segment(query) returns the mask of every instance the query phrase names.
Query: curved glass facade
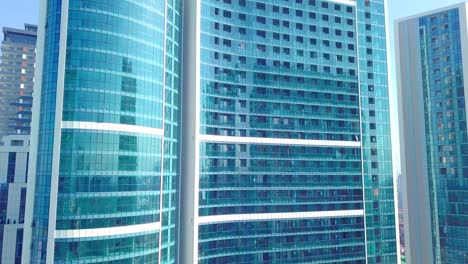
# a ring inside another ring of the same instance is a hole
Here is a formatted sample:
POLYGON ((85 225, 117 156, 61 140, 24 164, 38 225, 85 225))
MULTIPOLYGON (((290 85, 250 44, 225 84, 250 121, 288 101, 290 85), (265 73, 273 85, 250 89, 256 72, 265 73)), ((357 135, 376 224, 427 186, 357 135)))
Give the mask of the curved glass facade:
MULTIPOLYGON (((31 240, 32 238, 31 253, 31 263, 45 263, 47 252, 47 236, 49 229, 49 216, 51 188, 51 179, 52 171, 54 136, 56 103, 59 49, 61 12, 62 6, 62 1, 47 1, 47 13, 45 17, 48 26, 45 31, 42 64, 43 69, 42 74, 42 80, 40 97, 41 99, 40 112, 44 114, 39 117, 37 156, 35 179, 34 210, 33 215, 31 240)), ((31 155, 36 155, 32 152, 31 155)))
MULTIPOLYGON (((46 39, 54 36, 66 39, 66 47, 55 45, 51 52, 62 52, 65 56, 65 68, 49 72, 44 71, 44 80, 56 78, 58 71, 63 71, 64 83, 49 88, 63 89, 63 100, 60 104, 62 116, 60 133, 50 134, 51 142, 40 144, 45 148, 38 151, 38 156, 57 151, 60 158, 57 172, 49 170, 43 173, 46 191, 58 192, 55 204, 56 214, 42 213, 36 208, 33 220, 42 219, 44 228, 55 228, 54 262, 61 263, 76 261, 80 263, 159 263, 160 257, 164 263, 174 263, 176 252, 176 220, 178 171, 179 79, 178 52, 180 39, 179 29, 181 4, 177 1, 146 1, 142 0, 112 1, 67 0, 68 12, 61 16, 58 10, 55 19, 47 22, 47 31, 60 26, 60 18, 67 21, 67 35, 56 35, 46 31, 46 39), (56 217, 54 226, 47 226, 48 217, 56 217), (58 181, 58 190, 49 190, 53 181, 58 181), (53 149, 53 143, 60 142, 60 147, 53 149)), ((43 252, 47 234, 35 227, 37 241, 33 238, 32 262, 43 263, 47 258, 43 252)), ((41 132, 46 120, 52 119, 53 125, 55 113, 41 109, 41 132)), ((37 187, 36 204, 49 204, 50 197, 39 192, 37 187)), ((42 94, 42 107, 55 106, 62 98, 56 98, 56 90, 47 106, 42 94)), ((46 41, 45 59, 53 56, 48 51, 52 44, 46 41)), ((54 4, 50 0, 47 15, 51 17, 54 4)), ((43 84, 42 93, 49 87, 43 84)))

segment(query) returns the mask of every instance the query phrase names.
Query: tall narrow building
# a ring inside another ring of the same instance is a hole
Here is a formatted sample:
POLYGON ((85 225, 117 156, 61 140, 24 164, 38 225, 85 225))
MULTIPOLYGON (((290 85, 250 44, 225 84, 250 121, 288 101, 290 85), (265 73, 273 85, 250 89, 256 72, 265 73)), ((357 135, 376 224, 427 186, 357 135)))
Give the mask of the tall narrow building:
POLYGON ((287 0, 283 1, 223 0, 195 0, 184 2, 184 114, 183 125, 181 231, 181 263, 398 263, 395 207, 392 168, 388 93, 385 0, 287 0))
POLYGON ((177 251, 177 186, 179 173, 178 156, 180 77, 180 40, 181 2, 177 0, 156 1, 152 0, 41 0, 36 85, 34 92, 33 130, 31 137, 30 181, 27 202, 23 263, 175 263, 177 251))
POLYGON ((19 134, 26 135, 30 134, 32 95, 34 80, 34 70, 37 34, 37 26, 28 24, 25 24, 23 29, 10 28, 6 27, 3 30, 2 53, 0 67, 0 138, 6 135, 13 134, 19 134))
POLYGON ((468 138, 467 134, 468 76, 468 13, 467 4, 463 3, 402 19, 396 23, 396 35, 399 105, 402 167, 404 192, 405 236, 406 255, 409 263, 432 263, 443 264, 468 263, 468 138))
POLYGON ((25 135, 10 135, 2 138, 3 144, 0 148, 0 263, 5 264, 11 264, 22 263, 22 253, 24 232, 25 210, 27 188, 27 181, 29 152, 29 136, 25 135))

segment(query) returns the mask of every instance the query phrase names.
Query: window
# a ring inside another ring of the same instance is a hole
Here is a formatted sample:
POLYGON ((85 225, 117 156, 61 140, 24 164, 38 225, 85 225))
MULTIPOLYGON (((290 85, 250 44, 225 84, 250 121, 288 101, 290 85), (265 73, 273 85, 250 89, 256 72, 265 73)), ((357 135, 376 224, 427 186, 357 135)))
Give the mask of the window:
POLYGON ((22 146, 24 145, 24 141, 22 140, 12 140, 11 142, 11 146, 22 146))
POLYGON ((7 182, 9 183, 14 183, 16 164, 16 152, 9 152, 8 158, 7 175, 7 182))
POLYGON ((226 18, 231 18, 231 12, 229 11, 225 11, 227 10, 223 11, 223 16, 226 18))
POLYGON ((257 59, 257 65, 266 66, 266 59, 257 59))
POLYGON ((229 25, 223 25, 223 31, 227 32, 231 32, 231 26, 229 25))
POLYGON ((266 22, 266 21, 265 17, 261 17, 257 16, 256 19, 257 23, 265 24, 266 22))

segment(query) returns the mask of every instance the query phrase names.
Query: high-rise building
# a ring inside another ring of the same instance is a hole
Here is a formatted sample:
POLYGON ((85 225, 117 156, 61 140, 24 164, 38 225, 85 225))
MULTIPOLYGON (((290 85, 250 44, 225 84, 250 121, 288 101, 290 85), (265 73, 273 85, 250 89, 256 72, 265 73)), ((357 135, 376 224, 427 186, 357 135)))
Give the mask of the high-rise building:
POLYGON ((467 4, 465 3, 431 11, 399 20, 396 24, 396 39, 398 72, 400 129, 402 152, 403 193, 405 220, 405 239, 406 255, 409 263, 432 263, 443 264, 468 263, 468 138, 467 134, 468 54, 468 35, 467 4))
POLYGON ((0 263, 5 264, 12 264, 21 263, 24 228, 26 196, 29 152, 29 136, 25 135, 10 135, 3 138, 3 144, 0 148, 0 263))
POLYGON ((156 1, 152 0, 64 0, 50 1, 42 0, 40 14, 36 80, 31 142, 30 176, 24 235, 23 263, 174 263, 176 258, 177 236, 176 226, 178 202, 179 150, 180 44, 181 2, 177 0, 156 1))
POLYGON ((385 15, 385 1, 316 0, 255 1, 251 0, 196 0, 184 2, 184 116, 183 125, 181 229, 181 263, 398 263, 395 205, 392 170, 387 68, 387 49, 385 15))
POLYGON ((0 138, 9 134, 30 134, 32 94, 34 75, 35 51, 37 35, 37 26, 28 24, 25 24, 24 29, 3 28, 3 36, 0 69, 0 138))
POLYGON ((278 1, 256 0, 101 0, 42 0, 39 30, 38 57, 31 141, 30 175, 24 236, 23 261, 27 263, 77 262, 94 263, 337 263, 398 263, 395 205, 392 171, 387 73, 387 48, 384 0, 296 0, 278 1), (182 33, 182 6, 185 27, 182 33))

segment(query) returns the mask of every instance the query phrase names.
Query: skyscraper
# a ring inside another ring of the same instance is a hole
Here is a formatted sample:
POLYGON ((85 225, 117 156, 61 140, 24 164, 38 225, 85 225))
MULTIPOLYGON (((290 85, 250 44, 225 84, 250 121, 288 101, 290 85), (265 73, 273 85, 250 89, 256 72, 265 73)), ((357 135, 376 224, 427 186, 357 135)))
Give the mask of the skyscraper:
POLYGON ((29 185, 36 189, 28 194, 23 259, 29 263, 73 262, 188 263, 287 263, 291 262, 352 263, 396 263, 398 258, 389 124, 385 11, 384 1, 314 0, 261 1, 245 0, 188 0, 183 2, 184 29, 181 24, 182 4, 180 0, 153 1, 147 0, 69 0, 43 1, 39 30, 37 80, 35 93, 29 185))
POLYGON ((29 183, 32 191, 28 192, 25 229, 24 263, 69 263, 78 261, 91 263, 173 263, 176 257, 177 233, 175 226, 177 218, 178 149, 180 73, 180 40, 181 2, 177 0, 156 1, 152 0, 114 1, 64 0, 52 1, 42 0, 40 8, 38 55, 31 150, 31 177, 29 183))
POLYGON ((467 117, 468 61, 468 51, 467 4, 463 3, 398 20, 396 36, 399 96, 400 129, 402 152, 402 166, 404 191, 405 237, 406 255, 410 263, 468 263, 468 154, 467 117))
POLYGON ((183 125, 181 229, 181 263, 312 263, 397 263, 396 219, 392 171, 388 93, 385 5, 383 0, 333 1, 306 0, 264 1, 240 0, 198 0, 184 2, 184 120, 183 125))
POLYGON ((30 134, 32 94, 34 75, 35 51, 37 35, 37 26, 28 24, 25 24, 24 29, 3 28, 3 32, 4 38, 2 44, 2 53, 0 68, 0 138, 9 134, 30 134))

